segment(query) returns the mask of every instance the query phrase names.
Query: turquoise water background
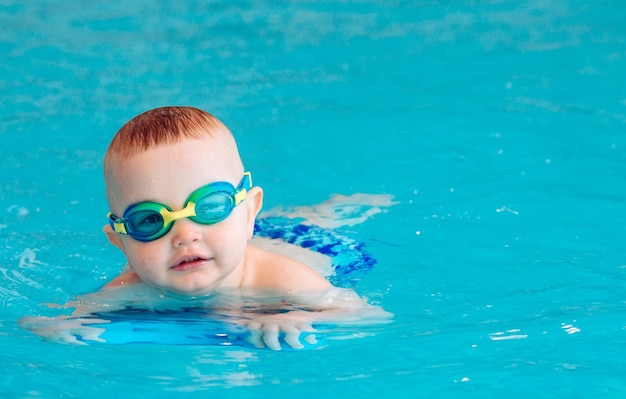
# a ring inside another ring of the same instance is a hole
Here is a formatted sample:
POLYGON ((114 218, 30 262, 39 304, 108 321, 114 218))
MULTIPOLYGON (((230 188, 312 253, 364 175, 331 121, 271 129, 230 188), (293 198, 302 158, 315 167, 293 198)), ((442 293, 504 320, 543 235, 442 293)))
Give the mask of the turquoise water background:
POLYGON ((626 394, 626 255, 624 250, 626 213, 626 31, 622 1, 264 1, 90 2, 77 0, 13 2, 0 0, 0 343, 0 394, 7 398, 199 397, 285 397, 312 393, 332 397, 516 397, 621 398, 626 394), (69 346, 46 342, 15 325, 20 316, 55 314, 41 303, 68 301, 73 295, 96 290, 125 263, 100 232, 107 211, 100 165, 109 140, 124 122, 146 109, 169 104, 193 105, 210 111, 224 121, 236 135, 244 161, 266 193, 266 207, 315 205, 335 193, 381 193, 394 195, 399 204, 346 232, 367 244, 380 263, 357 284, 357 291, 396 315, 394 321, 374 336, 337 342, 319 351, 277 353, 243 348, 147 346, 69 346))

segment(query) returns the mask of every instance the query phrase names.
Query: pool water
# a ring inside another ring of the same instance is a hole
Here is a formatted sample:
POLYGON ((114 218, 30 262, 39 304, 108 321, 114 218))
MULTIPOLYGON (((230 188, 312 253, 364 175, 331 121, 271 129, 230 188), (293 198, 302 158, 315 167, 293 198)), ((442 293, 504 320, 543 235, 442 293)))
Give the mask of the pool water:
POLYGON ((131 2, 37 1, 0 3, 0 105, 0 336, 0 393, 7 398, 195 397, 205 395, 244 397, 285 397, 312 393, 332 397, 624 397, 626 390, 626 255, 624 248, 626 217, 626 29, 622 21, 626 6, 620 1, 369 1, 355 2, 305 1, 279 2, 232 1, 157 3, 140 0, 131 2), (79 294, 97 290, 123 266, 124 260, 100 232, 107 211, 100 164, 110 138, 124 122, 146 109, 169 104, 193 105, 214 113, 229 126, 237 138, 244 161, 266 193, 265 209, 315 206, 335 194, 390 194, 398 204, 360 224, 344 228, 344 233, 365 243, 379 263, 355 285, 358 293, 395 315, 393 323, 364 338, 334 342, 319 351, 281 352, 235 347, 146 345, 72 346, 46 342, 16 324, 23 315, 54 315, 56 310, 41 304, 64 302, 79 294))

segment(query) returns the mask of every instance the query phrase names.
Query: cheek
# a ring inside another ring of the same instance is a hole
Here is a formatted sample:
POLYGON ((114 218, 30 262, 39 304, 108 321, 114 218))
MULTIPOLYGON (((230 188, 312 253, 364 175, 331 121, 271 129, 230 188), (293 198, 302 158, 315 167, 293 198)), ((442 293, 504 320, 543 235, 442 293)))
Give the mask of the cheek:
POLYGON ((246 212, 242 206, 241 209, 237 209, 225 220, 213 226, 215 228, 211 230, 210 234, 213 239, 213 243, 217 244, 223 248, 227 248, 231 251, 241 251, 246 246, 248 239, 247 235, 246 212))
POLYGON ((147 265, 154 264, 157 259, 161 258, 160 252, 157 246, 150 243, 140 243, 133 240, 125 245, 126 251, 125 251, 129 266, 137 271, 137 269, 144 269, 147 265))

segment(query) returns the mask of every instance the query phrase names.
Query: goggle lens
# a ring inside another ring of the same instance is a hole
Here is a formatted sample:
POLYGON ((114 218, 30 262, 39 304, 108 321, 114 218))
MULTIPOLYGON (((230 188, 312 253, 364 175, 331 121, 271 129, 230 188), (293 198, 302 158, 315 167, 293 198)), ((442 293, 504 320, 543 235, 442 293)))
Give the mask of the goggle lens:
POLYGON ((128 232, 132 237, 140 239, 141 238, 148 238, 157 233, 165 226, 164 218, 159 211, 152 209, 147 209, 145 210, 132 210, 125 216, 128 232))
POLYGON ((210 224, 215 223, 224 219, 229 215, 234 207, 232 197, 223 192, 218 192, 214 193, 210 193, 199 198, 195 205, 195 216, 191 219, 197 222, 210 224))

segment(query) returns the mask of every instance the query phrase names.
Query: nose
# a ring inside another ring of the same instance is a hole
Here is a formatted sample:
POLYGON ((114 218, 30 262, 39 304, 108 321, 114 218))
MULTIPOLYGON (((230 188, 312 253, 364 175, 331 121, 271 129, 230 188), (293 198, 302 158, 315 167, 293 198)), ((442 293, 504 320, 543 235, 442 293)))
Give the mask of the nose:
POLYGON ((170 232, 172 244, 176 248, 196 242, 201 240, 202 234, 201 230, 202 226, 190 220, 191 219, 183 218, 175 221, 170 232))

